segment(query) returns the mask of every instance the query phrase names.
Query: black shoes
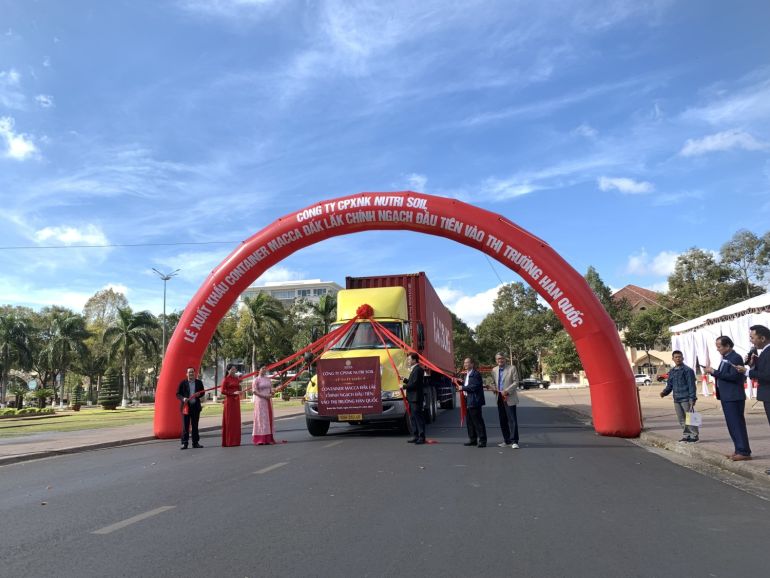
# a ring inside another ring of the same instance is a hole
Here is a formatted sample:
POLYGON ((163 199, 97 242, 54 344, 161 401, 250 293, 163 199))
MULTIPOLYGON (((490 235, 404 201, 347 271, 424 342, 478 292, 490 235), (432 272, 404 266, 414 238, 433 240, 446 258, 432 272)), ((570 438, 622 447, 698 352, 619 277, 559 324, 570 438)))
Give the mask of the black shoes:
POLYGON ((408 440, 407 439, 407 443, 415 443, 417 442, 417 438, 412 438, 408 440))
POLYGON ((486 443, 479 443, 477 446, 477 447, 482 448, 486 447, 486 443))
POLYGON ((469 441, 462 444, 465 446, 477 446, 477 442, 473 441, 469 441))
POLYGON ((180 448, 180 450, 184 450, 188 449, 188 445, 187 444, 183 444, 180 448))
POLYGON ((200 445, 202 444, 194 443, 193 446, 193 448, 203 448, 204 446, 200 445))
POLYGON ((422 445, 426 443, 427 442, 423 439, 418 439, 414 441, 415 446, 416 445, 422 445))

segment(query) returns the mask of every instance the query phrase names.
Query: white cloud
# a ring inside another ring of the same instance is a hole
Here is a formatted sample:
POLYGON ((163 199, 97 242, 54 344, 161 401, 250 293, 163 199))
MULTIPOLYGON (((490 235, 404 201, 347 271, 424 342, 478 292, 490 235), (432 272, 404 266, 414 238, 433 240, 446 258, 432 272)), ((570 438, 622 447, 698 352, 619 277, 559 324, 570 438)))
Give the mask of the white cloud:
POLYGON ((14 132, 14 120, 9 117, 0 117, 0 140, 5 141, 5 149, 4 156, 17 160, 24 160, 33 155, 37 152, 37 148, 29 135, 14 132))
POLYGON ((20 75, 16 70, 12 69, 6 71, 0 71, 0 106, 11 109, 24 109, 25 98, 20 89, 20 75))
POLYGON ((126 296, 129 294, 130 290, 126 285, 118 283, 110 283, 101 288, 104 290, 112 289, 115 293, 120 293, 126 296))
POLYGON ((646 181, 636 181, 630 178, 616 177, 609 177, 603 176, 598 179, 599 188, 603 191, 609 191, 614 189, 624 194, 644 194, 654 191, 654 185, 646 181))
POLYGON ((661 282, 646 286, 645 288, 654 291, 661 293, 668 293, 669 287, 668 280, 661 282))
POLYGON ((591 139, 595 139, 598 135, 598 131, 587 123, 583 123, 577 127, 571 132, 576 135, 591 139))
POLYGON ((653 257, 650 256, 644 248, 640 253, 630 256, 627 264, 626 271, 631 274, 643 275, 668 276, 673 272, 679 254, 672 251, 662 251, 653 257))
POLYGON ((770 69, 765 68, 755 71, 739 82, 745 87, 735 90, 729 90, 722 86, 716 86, 711 89, 712 101, 704 106, 687 109, 682 115, 685 120, 694 120, 709 123, 713 125, 737 124, 745 126, 754 121, 766 121, 770 116, 770 69))
POLYGON ((406 176, 407 184, 410 190, 413 190, 417 192, 426 192, 427 176, 415 173, 413 173, 406 176))
POLYGON ((66 276, 62 276, 62 286, 48 285, 41 289, 36 283, 31 283, 25 278, 8 277, 0 278, 0 303, 12 303, 37 308, 54 305, 60 305, 76 311, 81 311, 86 302, 93 294, 86 291, 74 291, 67 287, 66 276))
POLYGON ((489 178, 482 184, 481 191, 482 194, 495 200, 502 200, 514 198, 526 195, 539 189, 540 187, 534 185, 529 182, 522 182, 516 177, 508 179, 489 178))
POLYGON ((436 288, 437 293, 448 308, 453 311, 456 315, 470 326, 475 328, 486 316, 493 311, 493 303, 497 296, 501 285, 497 286, 473 295, 466 295, 460 291, 447 287, 436 288))
POLYGON ((739 130, 729 130, 706 136, 700 139, 688 139, 680 152, 681 156, 695 156, 717 151, 723 151, 737 148, 751 151, 768 149, 768 145, 757 140, 750 134, 739 130))
POLYGON ((257 11, 271 5, 276 4, 276 0, 182 0, 178 3, 182 8, 191 12, 231 19, 253 16, 258 13, 257 11))
MULTIPOLYGON (((164 267, 170 271, 180 269, 178 274, 181 279, 195 283, 200 283, 226 258, 229 251, 228 249, 223 249, 218 251, 189 251, 166 257, 154 259, 155 263, 164 267)), ((149 275, 157 275, 149 269, 145 272, 149 275)))
POLYGON ((40 94, 35 97, 35 100, 41 108, 50 108, 54 106, 54 98, 50 95, 40 94))
POLYGON ((56 227, 46 227, 35 232, 33 236, 34 240, 40 244, 49 243, 55 241, 65 245, 104 245, 109 243, 107 238, 99 226, 93 224, 89 224, 81 228, 64 226, 56 227))
POLYGON ((685 192, 671 193, 667 193, 656 195, 652 202, 653 206, 669 206, 681 203, 686 200, 703 198, 703 193, 699 191, 683 191, 685 192))
POLYGON ((273 266, 257 279, 254 284, 263 285, 269 282, 282 282, 295 281, 304 279, 304 274, 298 271, 292 270, 288 268, 279 266, 273 266))

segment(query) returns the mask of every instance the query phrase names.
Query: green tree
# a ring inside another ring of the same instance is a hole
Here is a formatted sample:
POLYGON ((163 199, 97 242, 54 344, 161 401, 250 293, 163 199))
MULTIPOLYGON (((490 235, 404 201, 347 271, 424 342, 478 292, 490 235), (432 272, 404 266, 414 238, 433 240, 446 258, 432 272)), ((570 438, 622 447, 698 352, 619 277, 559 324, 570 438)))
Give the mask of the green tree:
POLYGON ((71 407, 77 411, 78 411, 83 402, 84 390, 81 384, 77 383, 73 389, 72 399, 70 403, 71 407))
POLYGON ((113 290, 112 287, 98 291, 91 297, 87 301, 83 309, 83 315, 90 326, 96 326, 96 330, 100 333, 109 326, 115 323, 117 318, 119 309, 128 307, 129 303, 124 294, 113 290))
POLYGON ((744 229, 736 232, 730 240, 720 248, 721 263, 730 269, 733 276, 741 281, 744 291, 743 296, 747 298, 761 294, 762 290, 760 286, 768 273, 768 266, 764 261, 763 248, 763 240, 750 231, 744 229))
POLYGON ((27 367, 31 361, 30 334, 31 330, 30 323, 17 312, 11 308, 3 308, 0 312, 0 402, 5 403, 10 371, 14 362, 22 368, 27 367))
POLYGON ((674 270, 668 279, 669 289, 664 305, 685 319, 691 319, 738 302, 744 298, 741 284, 734 279, 729 268, 723 264, 717 262, 712 254, 701 249, 691 248, 677 258, 674 270))
POLYGON ((483 353, 482 360, 486 363, 491 363, 497 351, 507 352, 512 364, 517 366, 520 376, 527 375, 537 368, 539 354, 550 338, 550 334, 555 328, 555 317, 538 300, 538 295, 535 290, 519 282, 502 286, 493 304, 493 312, 486 317, 477 328, 478 340, 483 353))
POLYGON ((335 294, 326 294, 321 296, 317 304, 314 303, 310 305, 314 316, 321 324, 323 331, 323 335, 328 334, 330 326, 336 320, 337 298, 335 294))
POLYGON ((118 308, 118 314, 114 322, 105 330, 103 338, 109 349, 110 359, 120 358, 121 362, 123 379, 123 389, 122 406, 127 406, 131 362, 139 349, 148 357, 158 354, 158 344, 153 334, 158 327, 158 323, 155 317, 148 311, 133 313, 131 308, 118 308))
POLYGON ((626 299, 619 300, 615 300, 612 295, 612 290, 604 282, 597 271, 593 266, 589 266, 584 278, 620 331, 627 326, 631 318, 631 306, 626 299))
POLYGON ((111 367, 106 370, 103 380, 102 385, 99 391, 98 403, 106 410, 115 410, 121 399, 119 379, 119 375, 117 370, 111 367))
POLYGON ((41 357, 43 357, 55 376, 60 380, 60 399, 63 400, 66 375, 71 366, 86 354, 87 349, 85 343, 90 334, 86 327, 84 316, 58 306, 44 309, 44 314, 48 322, 44 330, 44 346, 41 352, 41 357))
POLYGON ((561 374, 563 373, 568 374, 576 373, 582 369, 582 365, 573 341, 571 336, 563 329, 556 332, 549 345, 547 351, 543 357, 548 369, 554 373, 561 374))
POLYGON ((481 351, 480 347, 475 338, 475 332, 462 320, 450 311, 453 324, 453 348, 455 368, 461 368, 464 359, 470 357, 474 359, 480 359, 481 351))
POLYGON ((623 341, 627 346, 645 351, 648 364, 650 360, 649 351, 653 349, 665 349, 670 343, 670 336, 668 328, 671 324, 672 318, 669 312, 662 308, 658 307, 642 311, 633 318, 623 337, 623 341))
POLYGON ((258 356, 266 359, 269 355, 269 336, 284 325, 285 311, 279 301, 264 293, 259 293, 254 296, 245 298, 240 328, 251 354, 251 363, 252 371, 256 371, 258 356))

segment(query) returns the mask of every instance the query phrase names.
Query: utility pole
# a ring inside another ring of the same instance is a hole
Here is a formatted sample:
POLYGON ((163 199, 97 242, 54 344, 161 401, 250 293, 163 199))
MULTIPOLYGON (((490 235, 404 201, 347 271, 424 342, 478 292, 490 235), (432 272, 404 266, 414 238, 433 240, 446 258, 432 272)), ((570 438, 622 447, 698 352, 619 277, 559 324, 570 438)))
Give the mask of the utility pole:
POLYGON ((163 273, 153 267, 152 270, 160 277, 163 282, 163 313, 162 336, 162 353, 161 362, 164 361, 166 348, 166 287, 167 281, 177 275, 180 269, 176 269, 175 271, 168 273, 163 273))

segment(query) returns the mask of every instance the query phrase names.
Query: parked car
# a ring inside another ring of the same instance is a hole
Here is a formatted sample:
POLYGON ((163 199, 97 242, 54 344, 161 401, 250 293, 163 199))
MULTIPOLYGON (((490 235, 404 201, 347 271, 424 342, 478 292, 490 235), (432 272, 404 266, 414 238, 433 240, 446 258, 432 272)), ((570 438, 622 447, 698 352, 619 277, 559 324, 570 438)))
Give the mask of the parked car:
POLYGON ((669 376, 669 374, 667 371, 666 373, 660 374, 656 377, 657 381, 662 382, 666 382, 669 376))
POLYGON ((641 373, 642 374, 635 374, 635 377, 634 375, 636 385, 644 385, 646 386, 651 384, 651 379, 649 375, 641 373))
POLYGON ((519 389, 524 389, 537 388, 546 389, 550 386, 550 382, 545 380, 541 380, 536 378, 527 378, 519 380, 519 389))

